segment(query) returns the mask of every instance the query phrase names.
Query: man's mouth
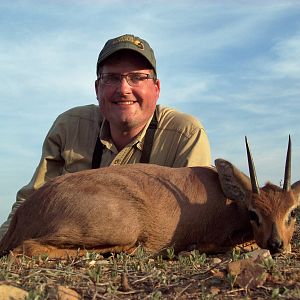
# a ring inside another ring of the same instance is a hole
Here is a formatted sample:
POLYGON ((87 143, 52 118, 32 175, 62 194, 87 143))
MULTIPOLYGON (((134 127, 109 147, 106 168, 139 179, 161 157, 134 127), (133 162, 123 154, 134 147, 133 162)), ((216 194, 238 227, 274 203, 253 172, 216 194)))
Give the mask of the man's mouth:
POLYGON ((131 105, 137 102, 138 101, 115 101, 112 103, 116 104, 121 105, 131 105))

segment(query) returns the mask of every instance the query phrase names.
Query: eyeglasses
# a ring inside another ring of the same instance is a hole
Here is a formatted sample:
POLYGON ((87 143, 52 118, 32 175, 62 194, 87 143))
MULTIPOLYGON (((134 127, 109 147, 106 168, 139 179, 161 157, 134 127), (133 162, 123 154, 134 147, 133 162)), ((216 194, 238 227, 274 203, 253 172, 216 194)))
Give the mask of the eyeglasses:
POLYGON ((153 75, 144 73, 130 73, 123 75, 124 74, 112 73, 101 73, 98 78, 101 82, 102 83, 106 85, 116 85, 120 83, 122 79, 124 77, 129 85, 134 87, 139 86, 144 80, 151 79, 155 79, 157 78, 153 75))

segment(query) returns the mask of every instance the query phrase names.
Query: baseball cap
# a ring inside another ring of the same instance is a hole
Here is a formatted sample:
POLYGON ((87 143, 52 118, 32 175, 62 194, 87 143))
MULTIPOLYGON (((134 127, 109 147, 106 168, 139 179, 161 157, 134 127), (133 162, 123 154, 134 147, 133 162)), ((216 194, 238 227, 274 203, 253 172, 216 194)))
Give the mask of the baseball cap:
POLYGON ((99 67, 104 60, 114 53, 120 50, 132 50, 138 53, 144 57, 151 64, 156 74, 156 61, 153 50, 148 43, 148 42, 136 36, 130 34, 126 34, 121 36, 108 40, 101 51, 98 58, 97 65, 97 75, 98 73, 99 67))

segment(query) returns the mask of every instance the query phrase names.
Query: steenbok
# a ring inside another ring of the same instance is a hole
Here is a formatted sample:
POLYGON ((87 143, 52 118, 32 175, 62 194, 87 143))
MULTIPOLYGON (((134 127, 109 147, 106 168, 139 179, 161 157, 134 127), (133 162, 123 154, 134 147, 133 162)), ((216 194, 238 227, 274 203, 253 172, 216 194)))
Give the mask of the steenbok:
POLYGON ((173 168, 147 164, 124 165, 83 171, 57 177, 47 182, 17 209, 7 232, 0 243, 0 256, 6 255, 10 252, 32 256, 47 254, 51 257, 65 258, 69 256, 82 255, 88 249, 99 253, 116 252, 125 252, 132 253, 139 244, 147 251, 157 253, 172 245, 176 252, 193 248, 205 252, 223 252, 239 244, 254 240, 260 247, 269 249, 273 253, 287 251, 295 228, 295 210, 299 204, 300 192, 300 180, 291 186, 291 143, 289 139, 283 188, 269 183, 259 189, 251 156, 246 139, 250 178, 228 161, 221 159, 215 161, 216 169, 208 167, 195 167, 173 168))

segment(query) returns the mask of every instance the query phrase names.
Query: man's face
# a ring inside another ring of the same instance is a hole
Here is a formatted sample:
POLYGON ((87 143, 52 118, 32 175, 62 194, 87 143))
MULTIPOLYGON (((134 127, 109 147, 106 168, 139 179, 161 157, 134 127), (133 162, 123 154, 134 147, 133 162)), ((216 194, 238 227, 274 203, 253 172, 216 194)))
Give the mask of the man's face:
MULTIPOLYGON (((112 85, 102 84, 100 79, 96 80, 95 87, 100 109, 103 115, 108 121, 111 127, 123 129, 130 129, 134 128, 138 129, 142 129, 151 117, 154 112, 159 95, 160 89, 160 84, 159 80, 147 79, 141 82, 139 86, 130 86, 124 77, 123 77, 119 83, 112 85)), ((147 62, 144 58, 132 51, 121 51, 105 60, 100 69, 100 73, 115 73, 125 75, 129 73, 136 72, 148 74, 153 74, 153 70, 149 69, 147 62)))

